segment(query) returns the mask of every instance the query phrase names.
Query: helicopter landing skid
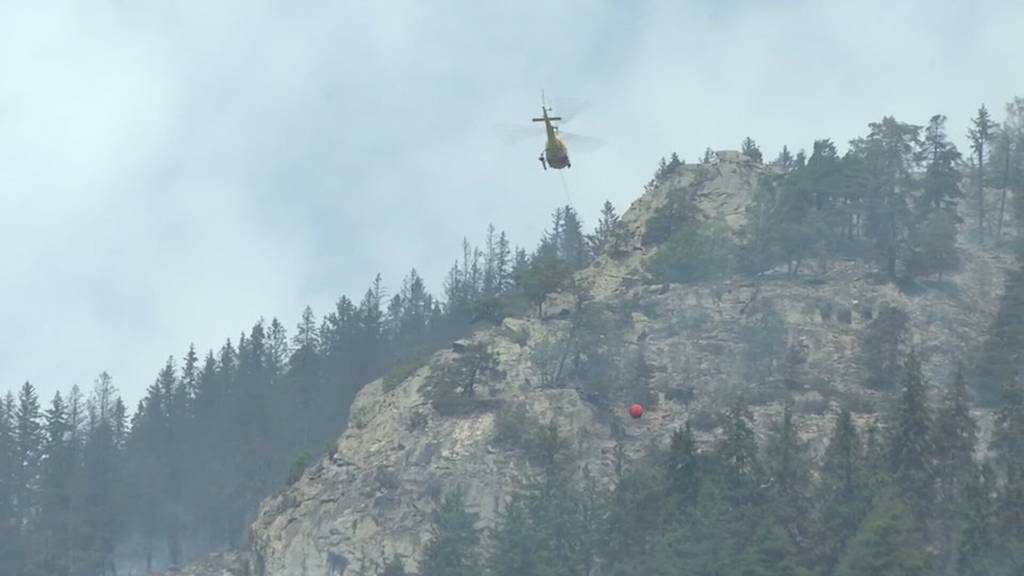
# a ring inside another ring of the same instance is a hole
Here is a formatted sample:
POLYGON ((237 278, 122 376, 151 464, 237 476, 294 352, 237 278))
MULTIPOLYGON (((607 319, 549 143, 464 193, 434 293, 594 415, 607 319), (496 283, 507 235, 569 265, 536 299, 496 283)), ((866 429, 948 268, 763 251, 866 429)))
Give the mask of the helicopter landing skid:
POLYGON ((538 159, 542 165, 545 171, 546 169, 547 171, 547 163, 544 157, 543 152, 539 157, 538 159))

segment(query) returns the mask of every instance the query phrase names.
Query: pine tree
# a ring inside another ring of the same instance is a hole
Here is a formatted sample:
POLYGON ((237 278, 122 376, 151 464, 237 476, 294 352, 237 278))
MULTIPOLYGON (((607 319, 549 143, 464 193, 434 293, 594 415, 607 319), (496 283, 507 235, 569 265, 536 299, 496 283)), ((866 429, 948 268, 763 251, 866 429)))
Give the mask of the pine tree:
POLYGON ((922 576, 929 573, 929 559, 910 510, 896 495, 884 495, 878 499, 844 552, 835 572, 836 576, 922 576))
POLYGON ((666 472, 667 488, 670 498, 674 499, 677 506, 684 507, 691 507, 695 505, 699 494, 701 477, 699 472, 696 446, 690 423, 688 421, 683 429, 678 429, 672 434, 666 464, 666 472))
POLYGON ((588 237, 590 248, 590 252, 595 255, 600 255, 610 248, 622 234, 621 230, 622 226, 621 220, 614 207, 611 202, 606 200, 603 205, 600 218, 597 226, 593 234, 588 237))
POLYGON ((934 467, 933 463, 934 451, 931 435, 931 418, 928 410, 926 388, 921 371, 921 366, 915 351, 911 350, 905 363, 900 396, 893 415, 888 446, 889 454, 889 468, 904 501, 908 504, 918 520, 925 520, 933 495, 934 467))
POLYGON ((19 555, 23 552, 20 545, 18 517, 16 513, 17 470, 16 461, 16 438, 14 420, 15 404, 13 396, 8 392, 4 398, 0 398, 0 565, 14 573, 20 561, 19 555))
POLYGON ((1024 390, 1015 371, 1004 382, 1002 397, 1003 401, 996 417, 996 426, 993 439, 993 446, 998 456, 997 463, 1005 478, 1003 493, 999 505, 1001 524, 1001 536, 1006 539, 1011 539, 1024 542, 1024 390))
POLYGON ((764 458, 771 489, 771 500, 773 508, 773 516, 789 538, 796 542, 803 541, 807 535, 807 530, 803 523, 809 514, 810 504, 810 464, 806 459, 807 448, 800 438, 794 420, 792 400, 787 399, 784 404, 782 417, 774 426, 764 451, 764 458))
POLYGON ((961 511, 960 523, 961 527, 958 537, 957 561, 955 565, 958 574, 966 576, 986 576, 999 573, 995 568, 996 558, 1000 557, 997 533, 997 486, 996 475, 991 463, 986 460, 972 472, 965 485, 963 495, 964 504, 961 511))
POLYGON ((820 562, 825 574, 831 574, 847 542, 855 533, 865 514, 868 499, 861 443, 850 412, 844 407, 839 414, 823 460, 817 500, 820 508, 818 515, 820 526, 815 539, 820 562))
POLYGON ((759 148, 753 139, 747 136, 742 143, 741 153, 748 158, 757 163, 762 163, 762 154, 759 148))
POLYGON ((864 196, 865 218, 865 232, 873 243, 876 257, 883 271, 891 277, 896 277, 898 265, 907 255, 907 239, 912 231, 914 224, 909 206, 910 193, 917 186, 912 175, 916 166, 916 152, 919 148, 920 126, 899 122, 891 117, 885 117, 879 122, 869 124, 869 136, 851 141, 851 153, 859 157, 865 167, 869 168, 864 196))
POLYGON ((423 576, 478 576, 481 564, 477 548, 480 538, 479 530, 476 525, 478 520, 477 514, 468 511, 464 492, 457 489, 444 497, 438 509, 434 514, 429 540, 423 550, 419 573, 423 576))
POLYGON ((23 525, 33 523, 38 490, 39 467, 42 456, 43 435, 40 408, 35 390, 29 382, 25 382, 18 393, 17 406, 14 413, 15 449, 15 493, 16 516, 23 525))
POLYGON ((957 199, 962 196, 959 186, 961 175, 957 167, 961 160, 961 154, 948 139, 945 130, 946 117, 942 115, 933 115, 925 129, 920 153, 925 159, 926 164, 922 187, 922 193, 918 199, 921 217, 925 217, 932 211, 938 209, 946 209, 954 218, 957 199))
POLYGON ((991 119, 986 107, 982 105, 978 110, 976 117, 972 119, 972 127, 967 133, 971 142, 971 148, 974 154, 976 199, 978 212, 978 237, 980 242, 984 242, 985 215, 984 188, 985 181, 984 168, 987 159, 986 146, 992 139, 993 133, 997 126, 991 119))
POLYGON ((788 147, 784 145, 781 151, 772 164, 780 168, 784 171, 788 171, 794 167, 794 158, 788 147))
POLYGON ((731 492, 731 496, 741 500, 747 498, 759 479, 761 471, 757 445, 753 425, 753 416, 744 398, 737 398, 731 404, 724 415, 722 434, 717 446, 716 454, 723 468, 724 479, 731 492))
POLYGON ((958 556, 960 549, 959 540, 961 529, 966 487, 976 472, 974 459, 977 431, 977 426, 970 413, 970 400, 962 367, 958 367, 954 377, 944 394, 941 407, 936 417, 935 428, 936 479, 937 513, 941 527, 940 557, 944 566, 955 566, 959 564, 958 556))
POLYGON ((498 294, 503 294, 511 288, 512 282, 512 268, 513 264, 511 251, 509 241, 504 230, 499 235, 495 260, 495 269, 496 287, 498 294))
POLYGON ((49 408, 45 413, 44 441, 43 452, 45 456, 41 466, 40 483, 40 515, 37 529, 41 549, 36 550, 36 562, 45 572, 55 574, 66 574, 71 566, 68 560, 71 549, 71 535, 68 530, 71 520, 70 507, 75 466, 68 444, 70 433, 67 410, 59 391, 54 397, 49 408))
POLYGON ((1024 231, 1024 212, 1019 209, 1024 206, 1024 170, 1024 98, 1019 97, 1014 99, 1006 105, 1006 115, 1001 127, 994 127, 995 133, 990 159, 993 173, 999 175, 994 179, 1001 189, 1001 194, 997 225, 996 239, 1000 241, 1002 234, 1002 226, 1005 216, 1007 196, 1011 188, 1018 191, 1014 196, 1018 222, 1018 231, 1024 231))

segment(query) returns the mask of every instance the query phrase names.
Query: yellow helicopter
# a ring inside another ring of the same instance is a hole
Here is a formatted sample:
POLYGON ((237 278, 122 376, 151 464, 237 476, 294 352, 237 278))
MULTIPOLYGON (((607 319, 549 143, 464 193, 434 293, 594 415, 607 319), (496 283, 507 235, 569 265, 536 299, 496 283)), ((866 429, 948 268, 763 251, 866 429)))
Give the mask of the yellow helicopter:
POLYGON ((538 158, 545 170, 550 166, 555 169, 571 168, 571 163, 568 154, 567 148, 559 137, 558 127, 552 123, 563 119, 559 116, 549 116, 550 108, 546 106, 542 94, 542 116, 539 118, 532 118, 532 122, 544 122, 547 138, 544 150, 538 158))

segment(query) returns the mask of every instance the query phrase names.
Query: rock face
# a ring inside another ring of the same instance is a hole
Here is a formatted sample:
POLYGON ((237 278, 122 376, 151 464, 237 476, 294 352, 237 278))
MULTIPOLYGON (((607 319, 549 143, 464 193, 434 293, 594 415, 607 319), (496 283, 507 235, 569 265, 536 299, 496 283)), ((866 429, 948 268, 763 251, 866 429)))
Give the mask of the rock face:
POLYGON ((835 406, 841 401, 858 409, 862 421, 881 408, 883 397, 862 387, 866 377, 860 343, 870 319, 884 305, 897 306, 908 314, 910 339, 923 357, 926 376, 934 388, 944 383, 951 368, 977 344, 994 315, 1007 260, 962 243, 964 269, 909 296, 890 284, 871 282, 867 267, 855 262, 836 261, 813 281, 772 276, 695 285, 648 285, 641 265, 649 250, 639 243, 646 223, 673 187, 690 186, 702 211, 723 219, 736 234, 743 234, 746 207, 765 168, 733 152, 722 152, 714 165, 684 166, 636 201, 622 218, 628 233, 622 245, 576 275, 576 281, 612 319, 602 345, 616 352, 615 365, 624 370, 628 359, 642 354, 654 374, 645 399, 649 412, 636 421, 627 416, 625 395, 612 393, 610 402, 595 402, 585 389, 558 378, 567 362, 557 354, 572 328, 571 316, 560 312, 575 307, 575 294, 553 294, 544 305, 545 318, 512 317, 436 354, 408 379, 389 389, 380 379, 364 387, 352 407, 349 427, 330 454, 308 470, 298 482, 264 502, 253 528, 247 566, 253 576, 352 575, 395 553, 413 570, 427 538, 430 515, 441 495, 459 485, 488 527, 512 485, 529 470, 522 452, 495 441, 495 426, 498 409, 518 404, 540 422, 554 420, 571 439, 581 461, 598 477, 611 478, 614 446, 635 455, 652 442, 662 442, 689 418, 705 441, 715 435, 715 413, 737 391, 748 395, 760 429, 780 410, 783 395, 795 396, 802 434, 820 444, 829 434, 835 406), (472 370, 473 403, 470 409, 459 409, 460 378, 472 370), (454 389, 452 406, 433 401, 446 384, 454 389), (486 349, 489 365, 477 366, 471 355, 486 349), (766 348, 777 361, 765 363, 766 348))

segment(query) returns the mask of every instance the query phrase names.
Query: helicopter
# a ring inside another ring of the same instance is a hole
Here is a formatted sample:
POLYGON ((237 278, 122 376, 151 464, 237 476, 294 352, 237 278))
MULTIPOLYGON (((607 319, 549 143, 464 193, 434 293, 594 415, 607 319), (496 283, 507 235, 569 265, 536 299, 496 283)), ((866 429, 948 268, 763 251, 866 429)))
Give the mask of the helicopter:
POLYGON ((567 148, 559 137, 559 132, 558 127, 552 123, 563 119, 559 116, 548 116, 552 108, 547 107, 542 94, 542 116, 539 118, 532 118, 532 122, 544 122, 547 136, 545 147, 538 159, 546 171, 549 165, 554 169, 571 168, 571 162, 569 157, 567 148))

